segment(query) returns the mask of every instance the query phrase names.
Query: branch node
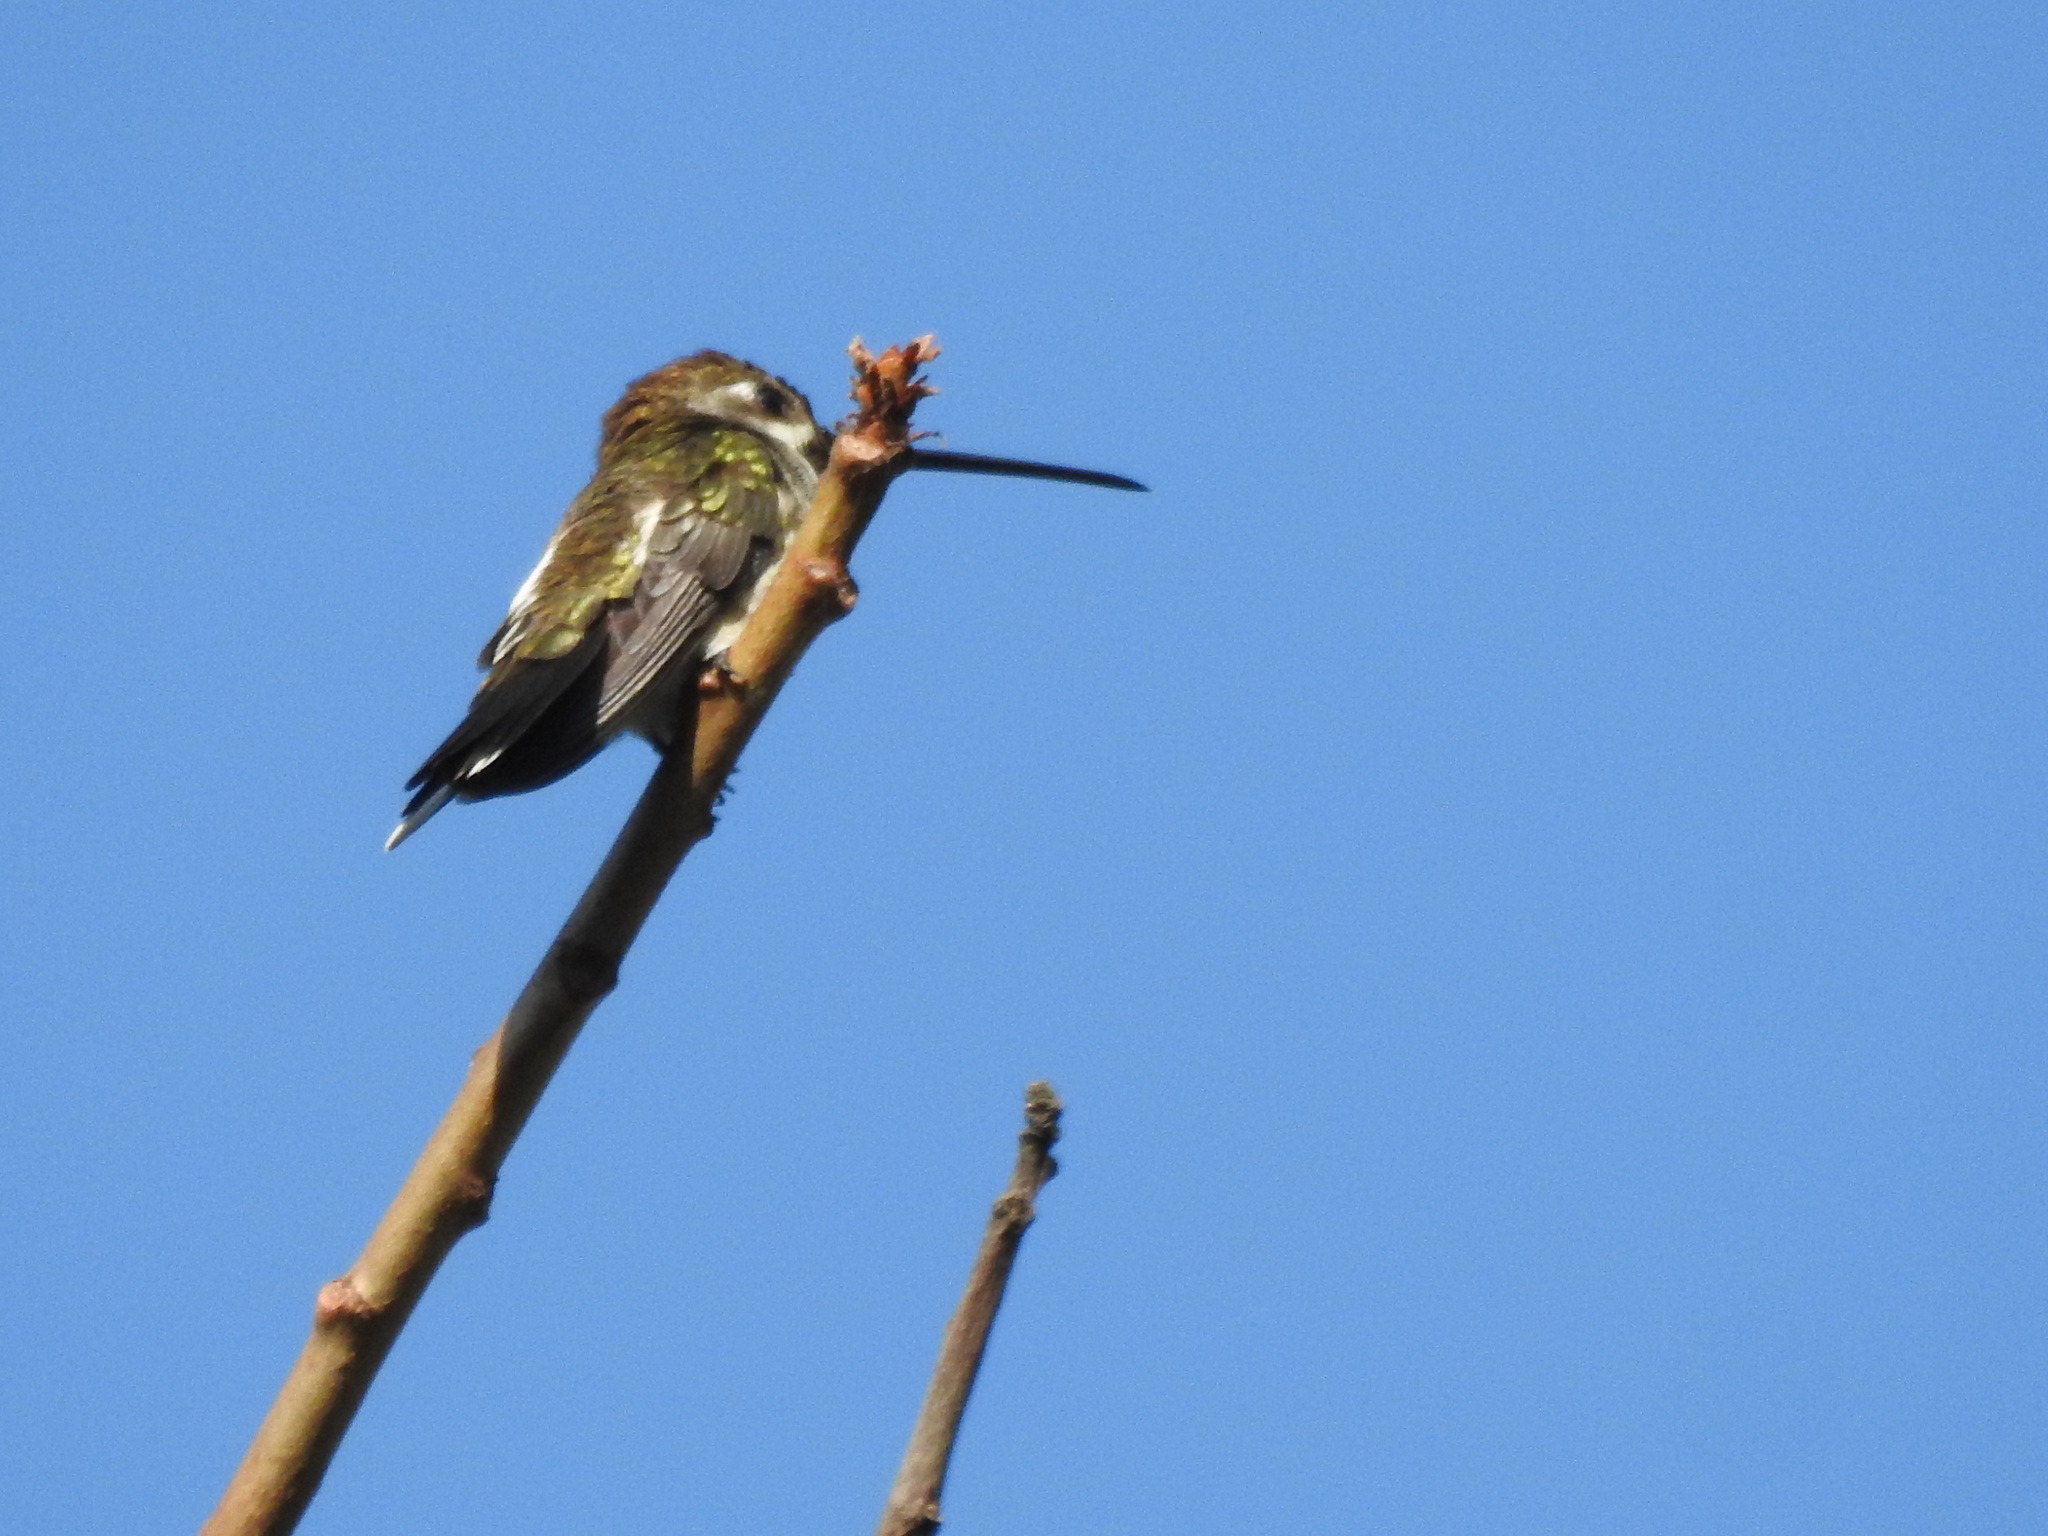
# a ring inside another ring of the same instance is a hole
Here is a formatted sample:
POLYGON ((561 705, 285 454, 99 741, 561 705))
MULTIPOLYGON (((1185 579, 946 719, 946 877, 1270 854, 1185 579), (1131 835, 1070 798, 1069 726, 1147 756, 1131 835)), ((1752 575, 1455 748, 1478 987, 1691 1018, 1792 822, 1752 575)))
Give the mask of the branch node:
POLYGON ((345 1275, 324 1284, 316 1298, 314 1322, 315 1329, 354 1331, 375 1317, 378 1309, 364 1297, 356 1285, 352 1276, 345 1275))
POLYGON ((754 687, 753 680, 742 676, 733 670, 726 658, 720 657, 712 661, 698 677, 697 692, 702 697, 730 696, 743 700, 754 687))
POLYGON ((828 558, 814 557, 803 562, 801 572, 809 588, 810 599, 831 618, 835 619, 851 612, 858 600, 858 588, 844 564, 828 558))
POLYGON ((451 1188, 448 1208, 460 1231, 471 1231, 488 1222, 495 1189, 495 1178, 468 1168, 456 1174, 451 1188))
POLYGON ((993 1204, 991 1210, 991 1223, 1017 1229, 1028 1227, 1035 1217, 1034 1201, 1029 1194, 1010 1192, 999 1197, 993 1204))
POLYGON ((618 961, 598 945, 572 939, 561 939, 552 946, 551 962, 561 987, 576 1003, 593 1005, 616 987, 618 979, 618 961))

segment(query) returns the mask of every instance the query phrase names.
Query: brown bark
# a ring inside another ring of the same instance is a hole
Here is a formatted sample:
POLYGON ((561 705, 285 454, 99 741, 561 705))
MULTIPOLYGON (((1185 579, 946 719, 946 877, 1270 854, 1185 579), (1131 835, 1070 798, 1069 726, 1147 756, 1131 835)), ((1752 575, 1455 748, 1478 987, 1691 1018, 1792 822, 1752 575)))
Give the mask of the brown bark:
POLYGON ((931 1536, 941 1525, 940 1497, 960 1424, 1023 1236, 1035 1217, 1035 1197, 1058 1169, 1050 1151, 1058 1138, 1062 1104, 1048 1083, 1036 1082, 1025 1091, 1026 1122, 1009 1185, 995 1203, 961 1301, 943 1336, 938 1362, 877 1529, 877 1536, 931 1536))
POLYGON ((674 750, 659 764, 608 855, 498 1030, 474 1054, 466 1080, 353 1267, 318 1293, 310 1336, 201 1536, 278 1536, 293 1529, 309 1503, 376 1372, 437 1269, 459 1238, 487 1217, 497 1173, 550 1079, 594 1007, 615 987, 621 962, 684 854, 711 831, 719 792, 762 716, 813 638, 852 607, 856 594, 846 563, 908 450, 910 411, 928 390, 914 376, 939 349, 928 336, 874 358, 854 342, 856 415, 840 427, 828 467, 779 572, 730 652, 730 676, 706 672, 691 751, 674 750))

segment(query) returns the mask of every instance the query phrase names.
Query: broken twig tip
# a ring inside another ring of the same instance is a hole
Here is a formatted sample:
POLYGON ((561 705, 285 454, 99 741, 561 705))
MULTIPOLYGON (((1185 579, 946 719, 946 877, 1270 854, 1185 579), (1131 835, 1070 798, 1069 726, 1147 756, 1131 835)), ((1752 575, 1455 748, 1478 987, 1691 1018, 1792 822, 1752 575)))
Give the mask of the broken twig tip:
POLYGON ((1064 1106, 1051 1084, 1041 1080, 1029 1084, 1025 1093, 1025 1103, 1027 1134, 1043 1139, 1048 1146, 1057 1141, 1060 1134, 1060 1120, 1064 1106))
POLYGON ((918 401, 938 392, 918 375, 918 370, 941 352, 935 337, 926 335, 874 356, 857 336, 847 348, 855 370, 851 394, 857 408, 854 416, 839 428, 841 435, 880 427, 892 440, 901 441, 909 431, 909 416, 918 401))

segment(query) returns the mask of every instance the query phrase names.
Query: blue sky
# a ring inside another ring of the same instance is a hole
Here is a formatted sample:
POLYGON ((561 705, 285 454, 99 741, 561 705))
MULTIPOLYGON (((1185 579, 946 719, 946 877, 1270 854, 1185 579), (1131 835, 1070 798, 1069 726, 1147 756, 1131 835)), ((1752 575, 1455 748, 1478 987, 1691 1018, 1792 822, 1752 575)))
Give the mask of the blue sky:
POLYGON ((402 780, 462 710, 473 655, 586 471, 598 416, 629 377, 705 344, 757 359, 838 412, 847 339, 941 338, 928 424, 959 448, 1064 459, 1139 475, 1151 498, 938 477, 899 485, 856 562, 863 602, 810 656, 745 760, 719 834, 690 861, 507 1167, 492 1223, 460 1246, 398 1347, 303 1530, 815 1532, 873 1521, 1033 1076, 1070 1100, 1065 1168, 1026 1247, 948 1490, 950 1532, 2023 1532, 2044 1524, 2042 642, 2044 20, 2017 4, 1012 8, 10 5, 0 21, 0 557, 9 574, 0 1173, 10 1236, 0 1278, 0 1509, 20 1532, 180 1530, 208 1509, 300 1340, 316 1286, 343 1268, 620 820, 651 760, 630 744, 544 794, 453 811, 387 857, 402 780))

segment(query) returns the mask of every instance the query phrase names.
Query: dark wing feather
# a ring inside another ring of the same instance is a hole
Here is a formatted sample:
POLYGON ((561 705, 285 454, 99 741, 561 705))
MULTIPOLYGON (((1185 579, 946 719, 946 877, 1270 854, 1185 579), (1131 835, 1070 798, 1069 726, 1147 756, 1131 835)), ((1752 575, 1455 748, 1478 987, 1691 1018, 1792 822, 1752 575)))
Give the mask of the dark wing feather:
POLYGON ((754 539, 748 528, 688 512, 665 519, 652 541, 639 582, 629 603, 618 605, 608 618, 613 647, 597 709, 597 729, 602 735, 625 719, 674 662, 702 640, 723 614, 726 596, 746 567, 754 539))
POLYGON ((516 611, 507 616, 492 633, 478 654, 476 665, 479 670, 488 670, 496 664, 501 643, 513 626, 517 615, 516 611))
POLYGON ((478 689, 463 720, 411 778, 405 787, 420 790, 415 803, 422 803, 441 787, 456 784, 479 763, 493 758, 511 748, 602 658, 607 642, 602 626, 593 626, 580 643, 565 656, 543 659, 507 658, 478 689))
POLYGON ((604 746, 608 738, 595 728, 596 702, 604 677, 601 663, 585 666, 567 687, 495 756, 478 760, 480 765, 465 773, 456 788, 462 799, 475 800, 528 791, 549 784, 579 767, 604 746))

